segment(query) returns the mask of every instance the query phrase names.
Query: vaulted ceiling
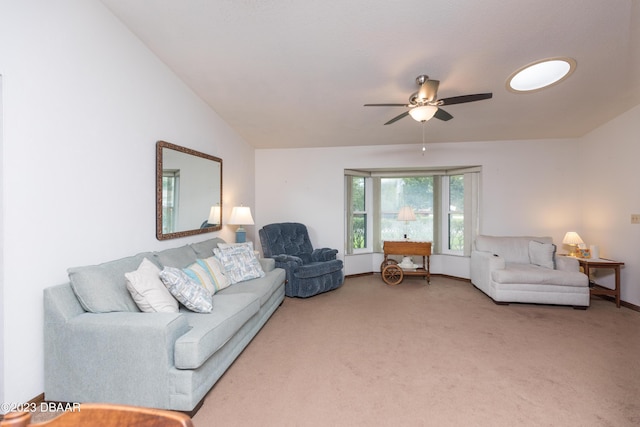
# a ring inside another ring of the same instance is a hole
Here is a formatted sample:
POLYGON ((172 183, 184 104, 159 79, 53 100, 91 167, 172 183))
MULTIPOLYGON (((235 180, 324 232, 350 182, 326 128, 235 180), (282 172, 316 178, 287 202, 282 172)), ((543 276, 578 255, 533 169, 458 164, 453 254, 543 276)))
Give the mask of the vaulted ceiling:
POLYGON ((423 131, 426 142, 446 142, 579 137, 640 103, 640 0, 321 0, 101 0, 105 5, 195 92, 255 148, 312 147, 422 143, 423 131), (445 107, 455 117, 447 122, 433 119, 423 125, 408 116, 388 126, 382 124, 406 110, 401 107, 362 107, 366 103, 408 103, 410 95, 417 90, 416 77, 423 74, 440 81, 438 98, 492 91, 493 99, 445 107), (563 83, 533 93, 517 94, 506 90, 506 80, 514 71, 539 59, 567 56, 577 60, 577 70, 563 83))

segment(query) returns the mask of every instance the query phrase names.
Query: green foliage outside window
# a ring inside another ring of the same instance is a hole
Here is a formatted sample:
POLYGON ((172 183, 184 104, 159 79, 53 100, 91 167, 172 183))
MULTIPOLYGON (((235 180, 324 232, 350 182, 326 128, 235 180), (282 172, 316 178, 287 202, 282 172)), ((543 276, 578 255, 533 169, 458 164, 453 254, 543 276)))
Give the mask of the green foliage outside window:
POLYGON ((420 177, 381 178, 381 240, 394 240, 403 239, 405 234, 413 240, 424 241, 433 241, 433 192, 434 180, 432 176, 424 176, 420 177), (405 222, 397 220, 397 214, 404 205, 412 207, 416 216, 416 221, 405 222))

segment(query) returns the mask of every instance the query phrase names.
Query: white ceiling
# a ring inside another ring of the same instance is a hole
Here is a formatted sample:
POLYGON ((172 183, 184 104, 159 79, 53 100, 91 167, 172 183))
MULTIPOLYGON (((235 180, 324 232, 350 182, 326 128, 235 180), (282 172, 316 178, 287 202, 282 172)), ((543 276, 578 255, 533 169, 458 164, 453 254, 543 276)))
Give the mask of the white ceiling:
POLYGON ((578 137, 640 103, 640 0, 266 0, 101 0, 104 4, 229 124, 255 148, 308 147, 422 143, 422 125, 408 117, 386 127, 382 124, 404 111, 403 107, 362 107, 366 103, 405 103, 416 89, 415 78, 422 73, 440 81, 438 98, 493 91, 493 99, 444 107, 455 119, 445 122, 432 118, 424 128, 426 142, 443 142, 578 137), (567 55, 577 61, 577 70, 565 82, 533 94, 514 94, 505 89, 506 78, 518 68, 540 59, 567 55))

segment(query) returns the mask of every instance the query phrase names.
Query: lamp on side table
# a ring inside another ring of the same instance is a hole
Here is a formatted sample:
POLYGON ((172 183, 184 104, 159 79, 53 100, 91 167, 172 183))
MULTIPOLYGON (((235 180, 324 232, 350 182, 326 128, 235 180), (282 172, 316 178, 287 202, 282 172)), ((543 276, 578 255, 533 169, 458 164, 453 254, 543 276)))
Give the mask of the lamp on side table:
POLYGON ((584 244, 583 240, 580 237, 576 232, 571 231, 566 233, 563 239, 563 244, 570 246, 571 250, 568 256, 577 257, 577 249, 579 244, 584 244))
POLYGON ((236 243, 241 243, 246 242, 246 230, 241 226, 246 225, 254 225, 254 221, 252 217, 251 212, 249 207, 240 206, 238 207, 233 207, 230 218, 228 224, 233 225, 239 225, 236 231, 236 243))

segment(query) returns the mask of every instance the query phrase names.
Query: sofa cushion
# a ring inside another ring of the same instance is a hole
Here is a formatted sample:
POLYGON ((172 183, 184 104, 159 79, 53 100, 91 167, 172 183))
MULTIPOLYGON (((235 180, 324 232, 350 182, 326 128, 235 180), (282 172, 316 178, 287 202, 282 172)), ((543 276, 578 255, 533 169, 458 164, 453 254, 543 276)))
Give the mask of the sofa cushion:
POLYGON ((551 269, 555 269, 555 261, 556 245, 549 243, 543 243, 532 240, 529 243, 529 255, 530 263, 538 266, 547 268, 551 269))
POLYGON ((71 286, 77 298, 84 309, 89 312, 97 313, 129 311, 136 312, 140 311, 127 289, 125 273, 135 271, 145 257, 152 257, 149 252, 96 265, 70 268, 68 272, 71 286))
POLYGON ((190 246, 196 254, 197 258, 204 259, 213 256, 213 249, 218 247, 219 244, 225 244, 224 240, 220 238, 212 238, 214 239, 209 239, 202 242, 196 243, 191 244, 190 246))
POLYGON ((331 273, 335 271, 342 270, 343 266, 342 260, 331 260, 333 261, 314 262, 300 266, 294 272, 294 276, 297 278, 309 278, 316 277, 331 273))
POLYGON ((160 277, 163 282, 171 294, 189 310, 200 313, 207 313, 211 312, 213 305, 211 294, 203 287, 189 278, 183 270, 173 267, 165 267, 160 273, 160 277))
POLYGON ((165 286, 159 277, 160 269, 153 263, 146 258, 144 258, 137 270, 132 272, 125 273, 126 283, 127 288, 139 309, 144 312, 178 312, 178 303, 165 286))
POLYGON ((507 263, 506 268, 492 271, 491 276, 492 280, 497 283, 538 284, 544 284, 583 287, 588 286, 588 280, 587 276, 579 272, 572 272, 549 269, 531 264, 527 264, 507 263))
POLYGON ((226 295, 217 294, 212 297, 216 308, 211 314, 202 314, 185 312, 191 330, 176 340, 174 354, 176 369, 195 369, 199 367, 217 351, 253 316, 258 312, 260 307, 258 297, 249 293, 240 294, 226 295))
POLYGON ((181 247, 168 249, 153 253, 154 260, 160 267, 169 267, 184 268, 196 261, 197 255, 193 248, 189 244, 181 247))
POLYGON ((240 293, 251 293, 257 295, 260 300, 261 308, 278 289, 286 279, 286 273, 284 269, 277 269, 271 270, 263 277, 235 284, 219 292, 222 295, 228 295, 240 293))
POLYGON ((553 243, 552 238, 548 237, 514 236, 494 236, 480 235, 476 237, 476 250, 488 252, 501 256, 508 262, 520 263, 524 264, 530 262, 529 255, 529 241, 535 241, 543 243, 553 243))

